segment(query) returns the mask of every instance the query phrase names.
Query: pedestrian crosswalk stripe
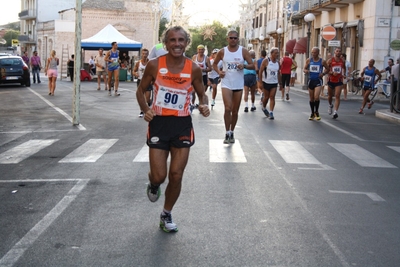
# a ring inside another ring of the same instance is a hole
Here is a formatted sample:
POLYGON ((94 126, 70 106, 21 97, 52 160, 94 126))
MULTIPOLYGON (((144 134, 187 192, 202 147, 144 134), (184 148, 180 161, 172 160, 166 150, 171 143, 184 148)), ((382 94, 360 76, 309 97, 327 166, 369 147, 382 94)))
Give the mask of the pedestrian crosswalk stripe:
POLYGON ((117 139, 91 139, 76 149, 64 158, 58 162, 60 163, 70 163, 95 162, 111 147, 119 140, 117 139))
POLYGON ((237 138, 234 144, 226 145, 223 144, 224 139, 210 139, 209 142, 209 158, 210 156, 209 162, 226 163, 242 163, 247 162, 247 160, 241 147, 240 142, 237 138))
POLYGON ((387 146, 390 148, 400 153, 400 146, 387 146))
POLYGON ((390 168, 397 168, 397 167, 379 157, 359 146, 355 144, 333 143, 327 143, 331 146, 344 155, 358 164, 363 167, 369 167, 390 168))
POLYGON ((309 152, 298 142, 296 141, 274 140, 270 140, 270 142, 276 150, 287 163, 298 164, 321 164, 321 162, 319 161, 309 152))
POLYGON ((141 149, 134 159, 133 162, 149 162, 149 148, 146 143, 141 149))
POLYGON ((47 140, 31 140, 26 142, 7 151, 1 154, 0 155, 0 164, 14 164, 18 163, 27 158, 35 154, 46 147, 49 146, 55 142, 59 140, 57 139, 51 139, 47 140))

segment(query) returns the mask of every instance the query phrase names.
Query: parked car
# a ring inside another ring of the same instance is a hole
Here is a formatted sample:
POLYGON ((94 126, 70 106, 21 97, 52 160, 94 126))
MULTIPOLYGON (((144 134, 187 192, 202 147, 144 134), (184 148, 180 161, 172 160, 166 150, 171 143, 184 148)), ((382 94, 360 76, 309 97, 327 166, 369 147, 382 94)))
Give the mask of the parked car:
POLYGON ((29 86, 31 85, 30 80, 30 72, 28 67, 21 57, 17 56, 0 56, 0 84, 11 83, 19 83, 22 85, 29 86))

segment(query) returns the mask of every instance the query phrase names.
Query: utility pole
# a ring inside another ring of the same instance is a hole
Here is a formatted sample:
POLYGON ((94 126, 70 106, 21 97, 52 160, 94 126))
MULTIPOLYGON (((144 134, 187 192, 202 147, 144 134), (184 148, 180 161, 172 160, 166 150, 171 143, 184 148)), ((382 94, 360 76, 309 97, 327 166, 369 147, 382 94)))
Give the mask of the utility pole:
POLYGON ((81 37, 82 31, 81 27, 82 15, 82 0, 76 0, 75 24, 75 54, 74 61, 75 59, 74 66, 74 82, 73 80, 74 85, 73 96, 72 121, 73 125, 80 125, 80 76, 81 78, 80 72, 82 59, 81 42, 81 37))

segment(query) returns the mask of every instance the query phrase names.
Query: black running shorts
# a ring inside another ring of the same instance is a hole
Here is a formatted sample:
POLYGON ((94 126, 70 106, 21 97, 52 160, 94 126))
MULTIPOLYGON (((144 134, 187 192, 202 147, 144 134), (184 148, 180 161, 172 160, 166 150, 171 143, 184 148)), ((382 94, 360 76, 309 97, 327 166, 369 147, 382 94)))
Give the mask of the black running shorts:
POLYGON ((282 74, 281 77, 281 81, 282 87, 289 87, 291 76, 291 74, 282 74))
POLYGON ((195 144, 194 131, 191 116, 180 117, 172 116, 154 116, 153 120, 149 122, 147 136, 147 145, 151 148, 155 148, 169 151, 171 147, 181 148, 190 147, 195 144))
POLYGON ((271 91, 271 89, 279 87, 278 86, 278 84, 277 83, 273 84, 270 84, 263 82, 263 89, 269 91, 271 91))
POLYGON ((314 90, 317 86, 318 87, 322 86, 323 83, 322 79, 310 79, 308 83, 308 87, 310 90, 314 90))

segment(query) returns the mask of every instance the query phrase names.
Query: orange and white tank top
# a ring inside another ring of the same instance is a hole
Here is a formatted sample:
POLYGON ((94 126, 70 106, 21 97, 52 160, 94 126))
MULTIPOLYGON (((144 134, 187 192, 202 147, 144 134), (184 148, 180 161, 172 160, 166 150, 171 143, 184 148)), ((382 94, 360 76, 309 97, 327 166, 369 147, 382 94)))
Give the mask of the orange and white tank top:
POLYGON ((169 72, 166 62, 166 56, 160 56, 158 59, 158 66, 157 75, 154 84, 154 101, 151 109, 154 110, 158 116, 177 116, 179 117, 190 116, 189 106, 191 99, 191 94, 193 90, 192 83, 192 61, 189 59, 185 59, 185 63, 181 72, 176 74, 169 72))

